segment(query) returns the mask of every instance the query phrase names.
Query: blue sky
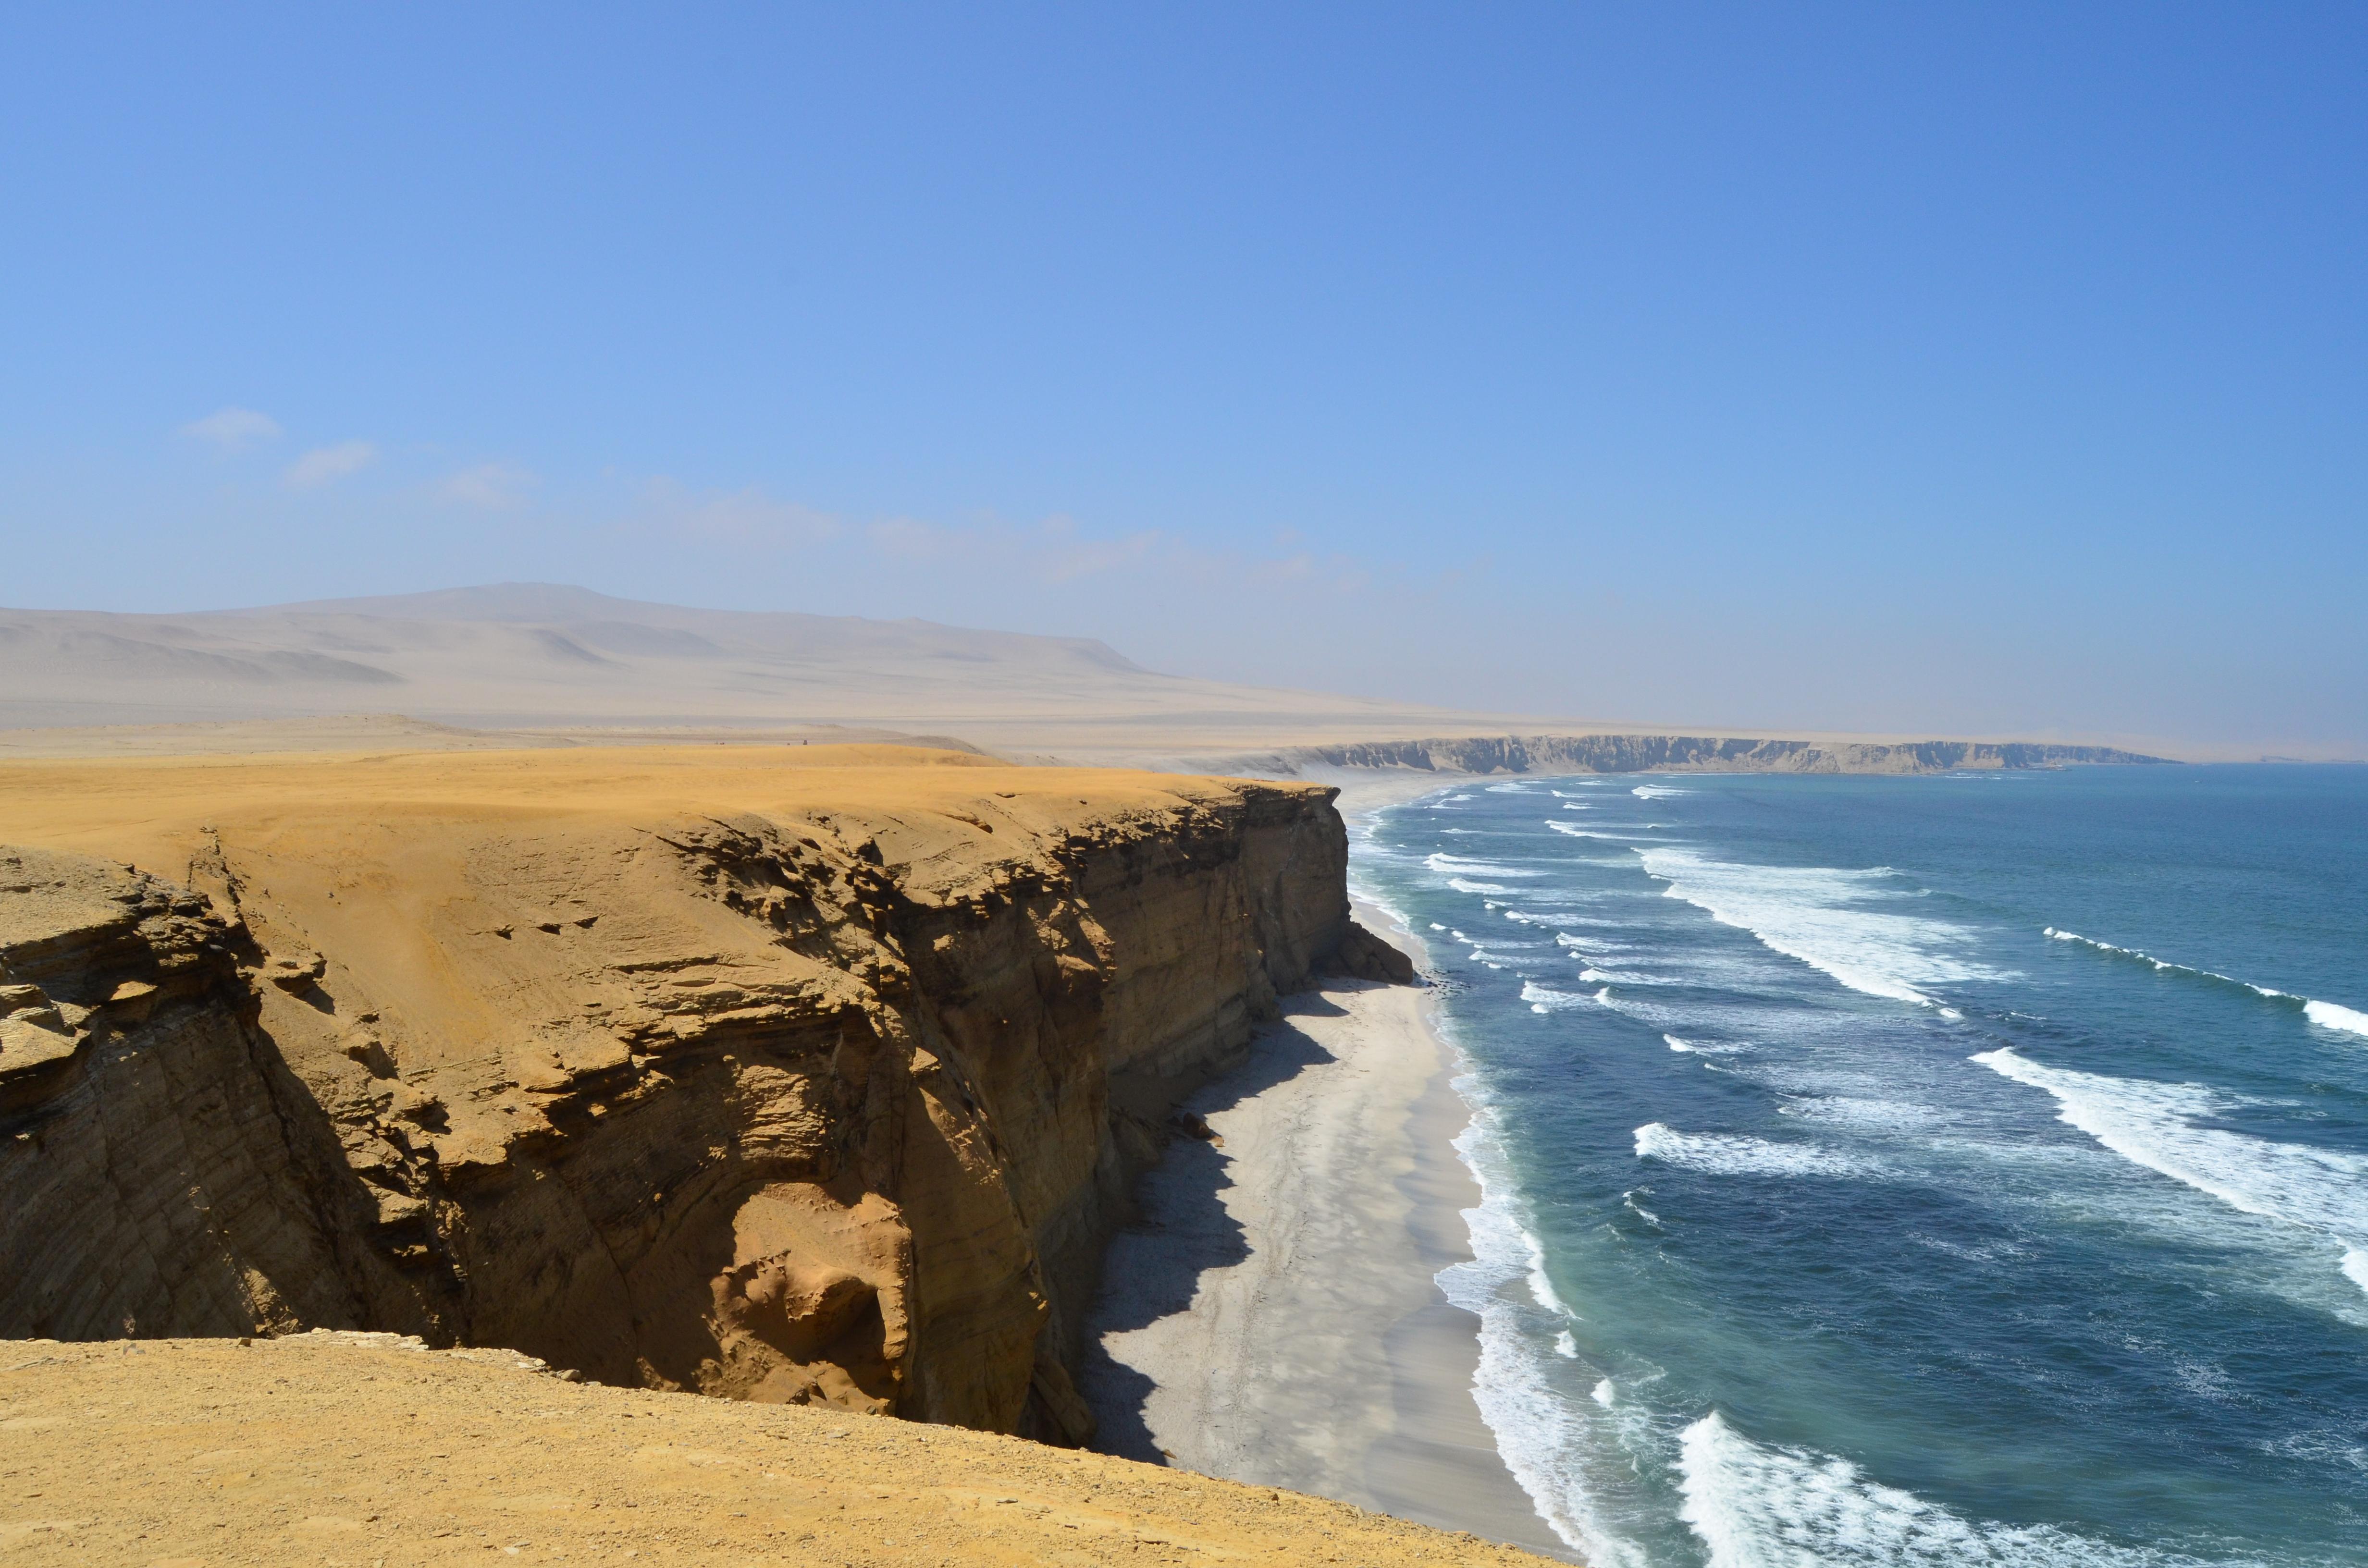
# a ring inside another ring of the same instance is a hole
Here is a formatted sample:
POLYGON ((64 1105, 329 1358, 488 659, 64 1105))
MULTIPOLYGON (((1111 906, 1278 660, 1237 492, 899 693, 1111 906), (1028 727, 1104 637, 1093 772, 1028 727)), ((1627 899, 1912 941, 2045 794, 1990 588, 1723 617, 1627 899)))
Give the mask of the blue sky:
POLYGON ((1679 723, 2149 736, 2226 747, 2368 756, 2368 13, 2356 6, 1931 6, 115 7, 17 8, 0 106, 8 312, 0 343, 0 604, 171 610, 532 578, 686 604, 839 611, 1101 637, 1155 668, 1497 709, 1679 723))

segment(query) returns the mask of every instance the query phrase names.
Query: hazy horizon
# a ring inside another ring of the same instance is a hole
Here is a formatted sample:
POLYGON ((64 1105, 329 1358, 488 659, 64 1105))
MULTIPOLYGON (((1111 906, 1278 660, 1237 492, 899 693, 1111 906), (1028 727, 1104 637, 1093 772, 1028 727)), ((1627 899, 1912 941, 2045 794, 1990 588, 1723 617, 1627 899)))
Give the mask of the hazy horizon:
POLYGON ((0 108, 19 311, 0 398, 9 605, 179 613, 528 580, 687 607, 840 614, 1101 641, 1152 671, 1441 707, 1743 730, 2135 739, 2222 755, 2367 756, 2367 277, 2368 21, 2346 7, 1600 9, 837 10, 178 15, 61 8, 20 21, 18 88, 0 108))
POLYGON ((1153 733, 1168 727, 1178 746, 1207 748, 1209 722, 1245 722, 1299 733, 1295 744, 1429 735, 1605 733, 1764 735, 1797 739, 2021 741, 2101 745, 2185 761, 2368 761, 2329 750, 2288 756, 2100 732, 1827 731, 1692 723, 1684 715, 1549 713, 1350 704, 1315 688, 1214 683, 1145 665, 1103 640, 964 628, 936 620, 721 609, 605 595, 575 585, 513 582, 422 592, 172 612, 51 611, 0 606, 0 670, 15 686, 0 702, 0 727, 85 727, 399 715, 475 728, 664 723, 651 699, 661 691, 687 724, 914 723, 910 702, 925 687, 922 723, 962 730, 962 705, 988 701, 973 723, 1002 731, 1009 698, 1030 690, 1038 725, 1064 710, 1090 728, 1123 710, 1153 733), (784 655, 835 690, 823 712, 811 685, 762 695, 745 668, 719 688, 692 673, 698 662, 733 659, 736 651, 766 664, 784 655), (753 710, 725 696, 726 689, 756 697, 753 710), (531 713, 536 688, 548 711, 531 713))

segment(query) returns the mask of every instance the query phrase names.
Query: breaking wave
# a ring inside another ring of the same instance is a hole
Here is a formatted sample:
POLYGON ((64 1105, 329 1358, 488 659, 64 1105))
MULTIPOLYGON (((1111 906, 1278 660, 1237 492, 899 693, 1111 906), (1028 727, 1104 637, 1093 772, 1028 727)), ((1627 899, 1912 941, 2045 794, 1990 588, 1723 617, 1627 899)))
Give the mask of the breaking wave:
POLYGON ((1708 1568, 1933 1568, 1942 1565, 1996 1565, 2001 1568, 2200 1568, 2201 1560, 2156 1549, 2121 1547, 2046 1526, 2018 1526, 1972 1521, 1901 1489, 1882 1485, 1839 1457, 1754 1443, 1713 1411, 1686 1428, 1679 1438, 1680 1517, 1706 1549, 1708 1568))
POLYGON ((2136 949, 2112 944, 2049 926, 2043 934, 2054 939, 2078 945, 2100 953, 2148 965, 2157 972, 2179 973, 2242 989, 2261 997, 2294 1006, 2309 1022, 2329 1029, 2368 1036, 2368 1013, 2266 986, 2218 971, 2164 960, 2136 949))
POLYGON ((1699 1042, 1683 1040, 1673 1034, 1665 1033, 1662 1038, 1669 1050, 1675 1052, 1702 1054, 1736 1054, 1745 1051, 1748 1048, 1737 1044, 1699 1042))
POLYGON ((1530 1004, 1532 1011, 1541 1014, 1595 1004, 1600 999, 1594 995, 1557 991, 1531 981, 1526 981, 1520 994, 1521 1001, 1530 1004))
POLYGON ((1545 875, 1540 870, 1508 866, 1495 862, 1437 852, 1425 857, 1424 864, 1431 869, 1443 874, 1455 873, 1502 878, 1532 879, 1545 875))
POLYGON ((2323 1001, 2305 1000, 2303 1008, 2306 1019, 2324 1028, 2368 1036, 2368 1014, 2323 1001))
POLYGON ((1542 1290, 1543 1244, 1528 1223, 1513 1187, 1491 1100, 1467 1073, 1453 1083, 1473 1111, 1473 1120, 1452 1143, 1483 1194, 1479 1206, 1463 1211, 1474 1257, 1441 1270, 1433 1278, 1451 1303, 1479 1317, 1480 1355, 1471 1391, 1483 1419, 1495 1435, 1500 1458, 1556 1535, 1601 1568, 1646 1568, 1645 1553, 1612 1530, 1582 1478, 1588 1443, 1582 1418, 1548 1381, 1549 1365, 1536 1343, 1563 1316, 1549 1283, 1542 1290), (1518 1282, 1528 1284, 1529 1303, 1507 1289, 1518 1282))
POLYGON ((1648 875, 1669 883, 1665 893, 1702 909, 1720 922, 1747 931, 1768 948, 1808 964, 1854 991, 1920 1006, 1939 1006, 1922 987, 2011 977, 1952 952, 1973 941, 1973 932, 1945 922, 1868 906, 1902 898, 1888 883, 1896 875, 1884 867, 1860 870, 1748 865, 1719 861, 1675 846, 1636 850, 1648 875))
POLYGON ((2341 1272, 2366 1292, 2368 1284, 2351 1260, 2368 1250, 2368 1156, 2270 1140, 2197 1123, 2236 1108, 2232 1101, 2200 1085, 2111 1077, 2043 1065, 2008 1047, 1975 1055, 1969 1060, 2055 1097, 2059 1118, 2124 1159, 2207 1194, 2234 1209, 2314 1233, 2342 1249, 2341 1272))

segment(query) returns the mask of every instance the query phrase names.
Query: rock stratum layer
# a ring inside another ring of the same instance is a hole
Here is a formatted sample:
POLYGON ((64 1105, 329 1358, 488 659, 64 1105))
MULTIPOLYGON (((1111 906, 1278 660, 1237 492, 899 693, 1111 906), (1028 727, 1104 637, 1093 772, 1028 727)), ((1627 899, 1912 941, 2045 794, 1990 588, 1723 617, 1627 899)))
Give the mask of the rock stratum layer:
POLYGON ((425 1349, 381 1336, 317 1333, 275 1340, 0 1346, 0 1555, 11 1560, 105 1563, 783 1562, 824 1568, 1015 1568, 1023 1564, 1345 1563, 1368 1568, 1514 1568, 1548 1560, 1317 1499, 963 1430, 851 1419, 825 1408, 764 1407, 559 1381, 508 1351, 425 1349))
POLYGON ((1351 970, 1382 961, 1348 917, 1345 834, 1327 790, 1307 786, 1004 767, 973 756, 853 746, 24 763, 0 769, 1 1335, 69 1340, 364 1328, 419 1335, 428 1345, 511 1346, 606 1383, 875 1412, 1076 1443, 1091 1426, 1066 1372, 1104 1240, 1179 1090, 1233 1057, 1276 1001, 1336 955, 1351 970))

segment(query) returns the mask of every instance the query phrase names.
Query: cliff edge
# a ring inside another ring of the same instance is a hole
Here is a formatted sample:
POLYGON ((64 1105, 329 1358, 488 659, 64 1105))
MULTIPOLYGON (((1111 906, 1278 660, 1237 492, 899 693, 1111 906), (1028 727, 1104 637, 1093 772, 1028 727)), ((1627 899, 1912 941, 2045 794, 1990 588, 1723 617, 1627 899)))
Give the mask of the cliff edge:
POLYGON ((1075 1443, 1091 1427, 1067 1372, 1105 1239, 1178 1093, 1224 1063, 1320 964, 1377 961, 1348 916, 1345 833, 1326 789, 1000 765, 969 754, 818 745, 19 763, 0 769, 0 1335, 72 1340, 370 1328, 418 1335, 428 1346, 507 1346, 604 1382, 900 1415, 1075 1443))
POLYGON ((564 1381, 508 1350, 433 1350, 393 1336, 320 1332, 276 1339, 0 1345, 0 1444, 12 1483, 0 1510, 0 1551, 22 1561, 127 1563, 780 1562, 832 1568, 1010 1568, 1043 1564, 1353 1563, 1367 1568, 1516 1568, 1550 1560, 1312 1497, 975 1432, 850 1417, 825 1407, 761 1406, 564 1381))

